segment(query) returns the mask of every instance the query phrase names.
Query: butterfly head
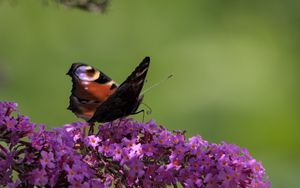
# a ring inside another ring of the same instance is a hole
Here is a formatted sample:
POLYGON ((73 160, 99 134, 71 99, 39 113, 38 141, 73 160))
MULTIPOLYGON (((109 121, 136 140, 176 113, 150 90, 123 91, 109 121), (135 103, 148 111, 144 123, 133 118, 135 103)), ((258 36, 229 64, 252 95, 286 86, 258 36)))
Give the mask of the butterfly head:
POLYGON ((100 76, 100 71, 88 65, 80 63, 73 63, 67 74, 68 75, 70 75, 72 77, 76 76, 79 80, 86 81, 93 81, 97 80, 100 76))

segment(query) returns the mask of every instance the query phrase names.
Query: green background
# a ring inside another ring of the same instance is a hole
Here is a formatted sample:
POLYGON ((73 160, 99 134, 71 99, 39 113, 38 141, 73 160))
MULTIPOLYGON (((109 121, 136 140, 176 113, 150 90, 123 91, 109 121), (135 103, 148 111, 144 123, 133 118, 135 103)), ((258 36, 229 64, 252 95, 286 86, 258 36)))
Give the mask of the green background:
MULTIPOLYGON (((127 77, 144 56, 151 56, 152 60, 144 88, 147 88, 163 79, 172 73, 174 77, 146 94, 144 101, 154 110, 146 119, 153 119, 171 129, 186 129, 188 136, 199 134, 209 141, 217 143, 224 141, 248 148, 250 152, 257 160, 262 161, 273 187, 299 187, 300 167, 299 109, 300 45, 300 0, 276 1, 232 1, 193 0, 187 1, 168 0, 160 1, 143 1, 139 0, 121 1, 114 0, 104 14, 87 12, 50 4, 45 4, 37 0, 24 1, 1 1, 0 6, 0 100, 15 101, 19 103, 21 113, 29 115, 34 122, 46 124, 48 128, 62 125, 69 122, 78 120, 72 113, 66 110, 71 88, 71 80, 65 74, 73 62, 81 61, 97 67, 120 83, 127 77)), ((141 119, 140 114, 134 118, 141 119)))

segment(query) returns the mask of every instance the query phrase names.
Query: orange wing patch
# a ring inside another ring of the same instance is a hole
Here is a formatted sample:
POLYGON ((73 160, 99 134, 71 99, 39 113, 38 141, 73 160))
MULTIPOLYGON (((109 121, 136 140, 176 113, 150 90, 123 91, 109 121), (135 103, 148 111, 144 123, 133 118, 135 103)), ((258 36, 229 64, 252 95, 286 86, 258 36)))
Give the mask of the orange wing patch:
POLYGON ((115 83, 111 82, 104 84, 100 84, 95 82, 83 81, 79 81, 79 85, 78 83, 76 90, 74 92, 75 96, 76 96, 81 99, 85 99, 92 100, 102 103, 103 102, 111 95, 116 91, 116 87, 114 88, 110 87, 115 83))

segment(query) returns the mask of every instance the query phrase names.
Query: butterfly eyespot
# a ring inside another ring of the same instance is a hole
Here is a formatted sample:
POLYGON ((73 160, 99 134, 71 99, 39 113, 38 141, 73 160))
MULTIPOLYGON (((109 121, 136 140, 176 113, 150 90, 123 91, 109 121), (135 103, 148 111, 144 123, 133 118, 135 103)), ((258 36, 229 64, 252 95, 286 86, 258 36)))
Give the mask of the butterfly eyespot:
POLYGON ((100 76, 100 72, 92 67, 90 66, 82 65, 84 66, 79 66, 75 71, 76 76, 81 80, 84 81, 93 81, 97 80, 100 76))

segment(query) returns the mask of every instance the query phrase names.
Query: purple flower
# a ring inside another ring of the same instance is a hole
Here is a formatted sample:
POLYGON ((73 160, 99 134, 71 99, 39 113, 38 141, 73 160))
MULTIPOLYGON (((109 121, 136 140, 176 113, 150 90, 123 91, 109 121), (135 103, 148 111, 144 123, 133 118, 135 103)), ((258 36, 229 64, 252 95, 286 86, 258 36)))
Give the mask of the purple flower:
POLYGON ((145 172, 144 169, 144 163, 140 161, 136 160, 137 161, 133 160, 131 162, 126 165, 129 167, 129 171, 128 173, 130 177, 141 177, 144 173, 145 172))
POLYGON ((56 165, 52 162, 54 161, 53 153, 51 152, 42 151, 41 153, 41 157, 42 157, 40 160, 40 162, 43 168, 47 168, 46 167, 50 168, 54 168, 55 166, 56 165))
POLYGON ((1 117, 6 116, 10 116, 12 112, 18 111, 17 110, 17 103, 11 102, 0 102, 0 115, 1 117))
MULTIPOLYGON (((89 182, 90 188, 104 188, 109 186, 104 186, 104 184, 103 184, 101 179, 100 178, 97 178, 89 180, 89 182)), ((110 182, 109 185, 111 184, 110 182)))
POLYGON ((203 181, 200 174, 198 172, 194 172, 190 174, 189 174, 188 178, 186 180, 187 185, 189 185, 186 187, 199 187, 203 186, 203 181))
POLYGON ((188 148, 186 147, 182 144, 183 145, 176 145, 171 153, 169 158, 172 160, 175 158, 179 159, 177 160, 182 160, 185 156, 186 152, 189 152, 188 148))
POLYGON ((175 171, 170 170, 164 166, 159 166, 157 170, 156 171, 157 175, 155 177, 155 181, 160 182, 161 182, 166 185, 172 185, 170 184, 175 183, 176 179, 175 181, 176 176, 174 176, 174 173, 175 171))
POLYGON ((66 165, 64 169, 67 173, 68 182, 77 182, 77 184, 79 180, 81 182, 83 177, 81 177, 81 175, 77 172, 81 172, 79 171, 81 170, 79 166, 75 166, 71 168, 69 165, 66 165))
POLYGON ((142 151, 146 156, 150 157, 154 155, 154 153, 158 152, 157 151, 157 147, 156 149, 155 146, 151 144, 145 144, 143 145, 142 146, 142 150, 144 151, 142 151))
POLYGON ((7 117, 2 118, 4 119, 4 123, 6 126, 8 130, 13 131, 17 128, 15 127, 17 124, 17 123, 16 119, 12 118, 5 116, 7 117))
POLYGON ((156 136, 155 141, 157 144, 163 146, 167 147, 171 145, 171 142, 170 141, 172 137, 172 135, 168 130, 165 130, 161 131, 159 135, 156 136))
POLYGON ((122 149, 122 148, 119 144, 115 144, 113 145, 114 147, 113 156, 113 160, 118 161, 120 161, 122 157, 122 152, 123 154, 122 149))
POLYGON ((1 176, 0 180, 0 184, 3 185, 4 185, 12 181, 12 171, 11 166, 13 161, 12 160, 10 156, 8 156, 8 159, 3 159, 5 160, 1 159, 0 162, 0 171, 1 173, 0 178, 1 176))
POLYGON ((16 103, 0 102, 0 138, 5 144, 0 144, 0 186, 16 187, 20 185, 30 187, 38 186, 53 187, 119 187, 166 187, 171 185, 180 184, 184 187, 214 188, 219 187, 229 188, 233 187, 266 188, 270 187, 270 183, 267 179, 262 164, 253 158, 246 149, 242 149, 235 145, 226 143, 216 144, 210 144, 199 136, 186 139, 185 133, 180 131, 170 131, 162 126, 157 126, 154 120, 144 123, 140 123, 131 119, 118 120, 100 125, 98 135, 87 135, 88 124, 84 122, 76 122, 68 124, 61 128, 56 128, 50 131, 46 130, 44 125, 38 126, 30 122, 28 117, 21 115, 13 115, 16 110, 16 103), (12 174, 16 174, 17 178, 12 179, 12 174))
POLYGON ((96 135, 90 135, 92 136, 88 136, 87 146, 88 145, 92 146, 95 150, 96 147, 96 145, 97 147, 100 140, 100 138, 95 136, 96 135))
POLYGON ((103 154, 104 155, 108 157, 111 157, 113 155, 114 151, 114 146, 112 145, 111 144, 109 141, 106 141, 102 143, 103 144, 98 147, 98 152, 103 154))
POLYGON ((170 161, 170 163, 166 165, 166 170, 174 169, 179 170, 182 166, 182 161, 180 159, 176 158, 172 158, 170 161))
POLYGON ((122 142, 127 148, 131 148, 132 146, 136 144, 137 141, 136 138, 129 139, 126 137, 125 136, 122 140, 122 142))
POLYGON ((33 185, 42 186, 46 185, 48 181, 47 174, 45 170, 42 170, 37 169, 33 170, 30 174, 31 174, 31 180, 33 185))
POLYGON ((17 188, 21 183, 21 182, 18 178, 15 182, 11 182, 6 185, 10 188, 17 188))
POLYGON ((129 154, 130 158, 136 158, 134 157, 139 158, 141 158, 143 156, 143 152, 141 144, 140 143, 138 144, 134 144, 130 147, 129 152, 130 150, 129 154))

